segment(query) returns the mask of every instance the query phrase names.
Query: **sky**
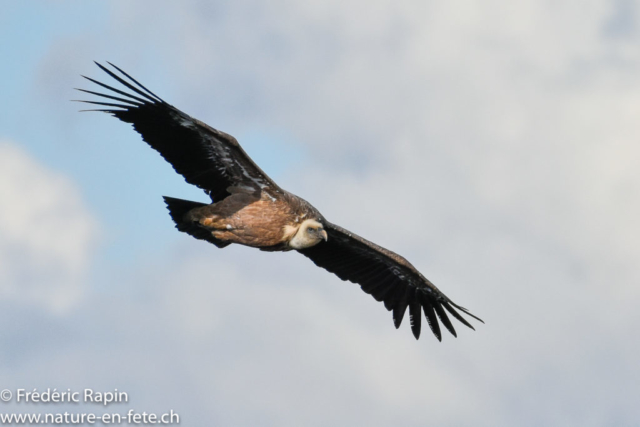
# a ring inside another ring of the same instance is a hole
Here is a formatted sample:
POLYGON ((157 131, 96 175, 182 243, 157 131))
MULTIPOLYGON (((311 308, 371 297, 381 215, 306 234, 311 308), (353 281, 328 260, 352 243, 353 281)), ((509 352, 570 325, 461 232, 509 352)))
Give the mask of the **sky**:
POLYGON ((248 426, 541 426, 633 426, 640 421, 639 306, 640 224, 640 2, 629 1, 336 1, 96 1, 0 2, 0 296, 0 389, 126 391, 130 401, 109 405, 0 403, 0 412, 125 411, 178 412, 183 425, 248 426), (92 62, 112 61, 171 104, 238 139, 247 152, 279 185, 311 202, 328 219, 404 256, 449 297, 486 321, 473 331, 459 326, 457 339, 445 333, 441 344, 427 332, 416 342, 406 322, 396 331, 389 312, 357 287, 326 272, 295 253, 268 253, 233 245, 222 250, 174 230, 161 196, 207 201, 206 195, 188 184, 126 124, 100 113, 78 112, 83 106, 70 100, 87 98, 72 88, 96 89, 80 75, 109 80, 92 62))

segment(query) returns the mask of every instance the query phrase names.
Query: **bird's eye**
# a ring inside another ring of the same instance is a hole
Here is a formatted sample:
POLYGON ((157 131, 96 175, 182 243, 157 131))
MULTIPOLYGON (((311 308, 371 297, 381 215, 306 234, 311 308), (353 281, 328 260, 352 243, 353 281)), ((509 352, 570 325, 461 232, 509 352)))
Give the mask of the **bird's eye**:
POLYGON ((316 230, 316 229, 312 227, 308 227, 308 231, 312 233, 317 231, 316 230))

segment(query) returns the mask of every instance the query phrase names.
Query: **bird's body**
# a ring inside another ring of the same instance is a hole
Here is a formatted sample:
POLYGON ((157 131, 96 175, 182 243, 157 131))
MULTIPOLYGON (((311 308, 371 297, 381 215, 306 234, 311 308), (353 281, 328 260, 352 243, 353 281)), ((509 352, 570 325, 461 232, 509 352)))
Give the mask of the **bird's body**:
POLYGON ((193 224, 210 231, 213 237, 223 242, 240 244, 269 251, 285 251, 312 246, 327 236, 321 224, 322 218, 318 211, 307 202, 287 192, 279 192, 272 195, 267 192, 253 193, 240 191, 232 194, 219 202, 191 209, 182 218, 184 224, 193 224), (321 239, 309 239, 306 245, 301 238, 310 227, 317 228, 320 234, 321 239))
POLYGON ((317 265, 335 274, 342 279, 356 283, 393 313, 394 323, 398 328, 408 307, 410 315, 412 332, 417 339, 420 335, 422 310, 432 331, 441 340, 438 318, 455 337, 456 333, 448 317, 447 312, 467 326, 473 329, 457 310, 480 320, 465 309, 455 304, 400 255, 379 246, 328 221, 307 201, 282 189, 251 160, 234 137, 211 127, 166 103, 123 71, 111 64, 122 76, 98 64, 101 69, 135 93, 126 92, 91 79, 87 79, 111 91, 107 94, 79 89, 106 99, 110 102, 83 101, 107 107, 101 110, 133 125, 147 143, 162 155, 186 181, 203 189, 212 200, 210 204, 165 197, 165 201, 178 230, 222 248, 232 244, 239 244, 267 251, 285 251, 296 250, 313 261, 317 265))

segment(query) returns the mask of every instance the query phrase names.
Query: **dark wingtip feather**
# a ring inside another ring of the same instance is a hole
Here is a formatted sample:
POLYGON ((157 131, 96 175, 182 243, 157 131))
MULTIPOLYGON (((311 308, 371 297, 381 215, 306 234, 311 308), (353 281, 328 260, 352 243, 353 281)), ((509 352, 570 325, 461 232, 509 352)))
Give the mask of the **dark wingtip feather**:
POLYGON ((84 109, 82 110, 78 110, 78 112, 106 112, 104 113, 114 114, 119 111, 123 111, 121 110, 117 110, 99 109, 84 109))
POLYGON ((158 96, 154 93, 148 89, 127 73, 117 66, 112 63, 108 61, 106 61, 106 62, 128 78, 132 81, 149 94, 156 98, 158 101, 164 103, 164 101, 158 96))
POLYGON ((447 302, 443 302, 442 305, 451 314, 459 321, 465 325, 473 330, 475 330, 475 328, 468 322, 452 307, 447 302))
POLYGON ((418 340, 420 336, 421 328, 421 320, 422 316, 419 303, 414 301, 409 306, 410 322, 413 335, 418 340))
POLYGON ((407 306, 407 304, 404 304, 400 303, 393 308, 393 319, 395 327, 397 330, 399 328, 401 324, 405 314, 407 306))
POLYGON ((129 104, 133 106, 141 106, 145 104, 143 104, 132 100, 114 96, 98 92, 91 91, 79 88, 73 88, 76 90, 98 96, 106 98, 115 100, 129 104))
POLYGON ((454 307, 462 311, 466 314, 470 316, 484 324, 485 322, 480 318, 470 312, 467 309, 456 304, 451 301, 448 302, 454 307))
MULTIPOLYGON (((406 312, 410 299, 410 295, 414 289, 410 287, 406 287, 404 292, 400 291, 396 292, 395 298, 391 299, 396 303, 393 306, 393 316, 394 322, 396 329, 399 328, 402 321, 406 312), (401 292, 400 296, 398 294, 401 292)), ((384 301, 386 302, 390 300, 384 301)))
POLYGON ((436 313, 441 321, 450 333, 455 337, 457 337, 457 334, 453 325, 445 312, 439 302, 434 304, 434 308, 436 313))
POLYGON ((148 94, 140 90, 114 73, 110 70, 99 63, 95 61, 94 62, 97 66, 109 75, 128 88, 150 101, 154 103, 158 101, 148 94))
POLYGON ((97 105, 108 106, 121 108, 125 109, 129 108, 129 106, 120 104, 108 103, 95 101, 79 100, 70 100, 73 102, 79 102, 97 105))
POLYGON ((438 322, 432 306, 430 302, 424 299, 422 302, 423 311, 428 322, 430 328, 432 332, 439 341, 442 341, 442 336, 438 322))
POLYGON ((100 86, 120 94, 136 100, 144 104, 149 102, 147 100, 137 97, 136 96, 131 94, 115 88, 100 82, 87 76, 81 75, 84 78, 100 86))

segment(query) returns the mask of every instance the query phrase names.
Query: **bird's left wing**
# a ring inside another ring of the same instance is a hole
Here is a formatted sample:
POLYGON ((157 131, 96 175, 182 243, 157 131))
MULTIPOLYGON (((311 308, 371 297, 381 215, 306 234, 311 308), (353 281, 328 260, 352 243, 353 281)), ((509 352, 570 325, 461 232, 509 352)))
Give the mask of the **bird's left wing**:
POLYGON ((328 240, 298 252, 309 258, 317 265, 335 274, 340 278, 360 285, 363 290, 379 301, 383 301, 387 310, 393 311, 393 318, 396 329, 400 326, 407 308, 409 308, 411 328, 414 335, 418 340, 421 330, 421 311, 423 311, 433 333, 441 341, 441 334, 438 319, 456 337, 456 331, 447 315, 447 311, 466 326, 474 329, 460 314, 458 310, 482 322, 478 317, 454 303, 404 258, 336 225, 327 222, 324 227, 328 234, 328 240))
POLYGON ((87 77, 92 82, 110 91, 108 94, 81 89, 77 90, 104 98, 109 102, 89 101, 79 101, 99 105, 102 109, 90 111, 101 111, 109 113, 121 120, 130 123, 149 145, 160 153, 188 183, 198 186, 210 195, 213 201, 219 201, 236 189, 253 192, 268 189, 275 192, 282 191, 251 159, 242 148, 234 137, 211 127, 179 110, 161 99, 119 68, 109 63, 120 75, 96 62, 103 71, 129 89, 121 90, 87 77))

